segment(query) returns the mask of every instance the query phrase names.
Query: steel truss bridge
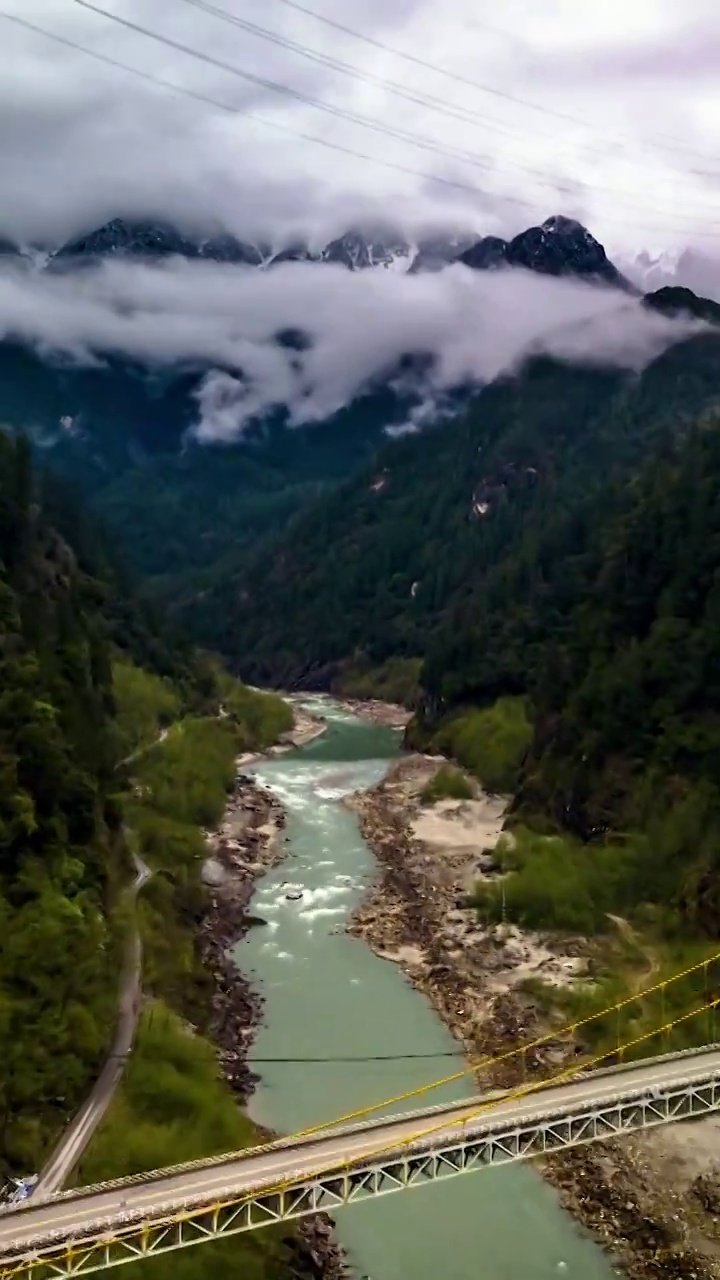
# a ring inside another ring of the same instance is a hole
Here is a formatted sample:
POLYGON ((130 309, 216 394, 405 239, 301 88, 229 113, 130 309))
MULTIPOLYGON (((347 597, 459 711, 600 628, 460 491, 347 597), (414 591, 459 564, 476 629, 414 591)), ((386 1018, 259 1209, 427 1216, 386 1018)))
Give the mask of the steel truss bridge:
POLYGON ((0 1211, 0 1280, 52 1280, 78 1276, 242 1232, 257 1229, 454 1176, 674 1122, 699 1118, 720 1111, 720 1045, 713 1032, 719 998, 705 998, 700 1006, 629 1040, 620 1038, 620 1011, 658 990, 664 1006, 666 987, 704 967, 706 989, 708 961, 585 1020, 617 1015, 618 1039, 613 1049, 542 1080, 481 1094, 469 1100, 391 1115, 388 1108, 458 1079, 482 1065, 486 1068, 514 1060, 525 1069, 529 1051, 566 1033, 573 1040, 580 1022, 441 1080, 285 1139, 242 1151, 27 1201, 21 1207, 0 1211), (701 1047, 601 1068, 601 1061, 635 1053, 640 1044, 704 1015, 713 1041, 701 1047))

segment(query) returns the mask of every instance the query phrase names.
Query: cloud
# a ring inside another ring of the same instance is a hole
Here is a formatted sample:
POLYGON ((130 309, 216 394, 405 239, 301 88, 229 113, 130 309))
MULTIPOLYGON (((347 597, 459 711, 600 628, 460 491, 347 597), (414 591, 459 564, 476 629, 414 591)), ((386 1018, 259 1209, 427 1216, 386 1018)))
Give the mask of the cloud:
POLYGON ((671 17, 671 23, 655 32, 632 33, 626 30, 624 40, 608 38, 607 31, 603 40, 580 52, 577 48, 558 51, 537 68, 538 76, 533 78, 560 76, 565 84, 587 82, 588 76, 595 85, 605 82, 615 87, 621 80, 642 91, 645 81, 681 84, 689 79, 697 84, 705 80, 715 86, 720 62, 720 33, 716 7, 696 1, 683 11, 681 25, 677 20, 677 9, 671 17))
POLYGON ((513 0, 490 25, 478 16, 474 0, 455 0, 451 12, 430 0, 308 0, 300 9, 281 0, 212 0, 212 4, 325 58, 339 59, 358 72, 350 77, 179 0, 97 0, 102 7, 204 54, 321 100, 327 107, 422 137, 440 148, 440 155, 286 97, 122 26, 67 0, 2 0, 7 13, 204 99, 182 96, 0 18, 0 166, 4 177, 0 235, 56 244, 114 216, 170 219, 183 227, 220 225, 242 236, 330 235, 380 213, 408 229, 428 223, 511 233, 558 210, 583 218, 609 247, 717 242, 714 194, 720 107, 707 76, 717 0, 669 0, 639 0, 632 6, 598 5, 588 0, 557 0, 550 10, 530 0, 513 0), (380 78, 443 107, 410 102, 378 84, 380 78))
POLYGON ((327 264, 287 263, 263 272, 258 269, 176 259, 155 266, 114 259, 96 267, 60 275, 5 265, 0 274, 0 338, 14 338, 86 364, 119 354, 150 366, 192 366, 207 372, 198 395, 197 438, 201 441, 232 441, 271 409, 284 406, 293 426, 324 420, 380 380, 396 378, 403 357, 413 356, 421 369, 417 408, 408 425, 420 425, 430 417, 429 400, 442 412, 448 391, 470 383, 481 383, 515 367, 530 351, 545 351, 568 359, 607 362, 637 369, 692 327, 648 311, 625 295, 573 281, 549 278, 523 271, 481 273, 457 264, 438 274, 406 276, 380 270, 354 273, 327 264), (277 338, 293 330, 305 334, 308 342, 291 344, 277 338))

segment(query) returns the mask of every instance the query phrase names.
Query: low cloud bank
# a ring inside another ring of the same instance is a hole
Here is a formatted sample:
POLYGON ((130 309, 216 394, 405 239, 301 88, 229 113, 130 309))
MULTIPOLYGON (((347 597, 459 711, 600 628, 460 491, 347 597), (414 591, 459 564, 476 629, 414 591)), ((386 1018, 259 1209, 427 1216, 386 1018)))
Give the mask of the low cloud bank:
POLYGON ((327 418, 381 379, 393 377, 403 356, 421 356, 432 363, 423 378, 422 407, 408 427, 424 423, 453 387, 484 382, 515 368, 530 352, 543 352, 574 361, 608 363, 638 370, 673 342, 698 328, 697 322, 669 319, 644 308, 639 300, 575 281, 554 279, 519 270, 485 274, 457 265, 435 275, 400 276, 382 269, 355 273, 325 264, 288 263, 264 272, 251 268, 177 260, 154 265, 115 261, 61 275, 6 266, 0 271, 0 337, 19 339, 38 348, 48 359, 58 353, 82 363, 96 363, 108 355, 122 355, 154 367, 192 363, 207 370, 198 395, 197 439, 204 442, 233 441, 268 411, 285 406, 291 425, 300 426, 327 418), (306 336, 304 344, 281 338, 293 331, 306 336))

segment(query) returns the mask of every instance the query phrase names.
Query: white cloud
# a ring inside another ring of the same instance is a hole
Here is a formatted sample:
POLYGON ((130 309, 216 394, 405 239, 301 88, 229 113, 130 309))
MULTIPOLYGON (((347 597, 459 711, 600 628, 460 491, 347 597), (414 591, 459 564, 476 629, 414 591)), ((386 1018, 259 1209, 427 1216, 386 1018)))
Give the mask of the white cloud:
POLYGON ((423 383, 419 420, 427 420, 427 401, 441 404, 448 390, 468 382, 482 382, 513 368, 529 351, 542 350, 572 359, 595 359, 637 369, 689 328, 645 309, 637 300, 607 289, 520 271, 482 273, 457 264, 438 274, 405 276, 379 270, 354 273, 327 264, 287 263, 268 271, 177 259, 153 266, 113 259, 99 267, 66 274, 19 270, 7 264, 0 273, 0 338, 11 336, 86 363, 117 352, 152 366, 189 362, 209 370, 199 397, 197 435, 202 441, 237 439, 250 422, 277 405, 286 406, 292 425, 303 425, 329 417, 375 381, 392 375, 404 355, 432 357, 432 369, 423 383), (288 328, 305 332, 311 344, 301 352, 278 343, 277 335, 288 328))
POLYGON ((68 0, 4 0, 4 11, 231 107, 235 114, 179 97, 0 19, 0 164, 4 176, 0 233, 56 242, 116 215, 162 217, 206 225, 216 220, 240 234, 280 234, 326 228, 332 233, 358 217, 390 213, 402 223, 447 219, 485 231, 512 231, 557 211, 581 217, 609 245, 661 248, 687 242, 720 246, 715 207, 720 109, 711 72, 717 44, 716 0, 637 0, 632 6, 598 5, 592 0, 558 0, 550 7, 526 0, 510 0, 488 27, 472 0, 455 0, 451 10, 430 0, 308 0, 309 7, 372 38, 494 90, 486 93, 356 39, 275 0, 215 0, 220 8, 419 95, 430 95, 469 117, 459 120, 398 98, 376 85, 343 76, 176 0, 101 0, 108 9, 219 59, 285 83, 326 103, 432 139, 443 149, 475 153, 476 163, 426 152, 285 98, 110 22, 68 0), (390 169, 302 139, 304 132, 385 162, 390 169), (435 184, 421 174, 437 175, 460 187, 435 184), (510 99, 535 101, 538 111, 510 99))

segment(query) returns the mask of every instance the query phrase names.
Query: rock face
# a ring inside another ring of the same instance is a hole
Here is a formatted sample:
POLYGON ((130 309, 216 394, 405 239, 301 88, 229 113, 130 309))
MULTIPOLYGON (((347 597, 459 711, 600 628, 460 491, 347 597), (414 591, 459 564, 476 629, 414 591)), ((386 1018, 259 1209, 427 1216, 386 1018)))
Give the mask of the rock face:
POLYGON ((116 218, 99 228, 64 245, 53 257, 52 262, 57 266, 83 259, 89 259, 126 256, 157 259, 178 255, 192 260, 201 259, 219 262, 243 263, 259 266, 268 252, 267 247, 245 244, 228 235, 222 234, 206 239, 198 239, 185 235, 169 224, 146 222, 131 222, 116 218))
MULTIPOLYGON (((318 249, 301 240, 272 246, 269 241, 246 242, 224 232, 204 237, 184 232, 168 223, 115 219, 71 241, 49 256, 48 269, 57 271, 91 264, 110 257, 154 261, 180 256, 185 259, 238 264, 264 269, 287 262, 312 262, 339 265, 351 271, 386 269, 405 274, 436 272, 457 261, 475 270, 495 270, 517 265, 542 274, 573 275, 631 291, 635 289, 608 259, 602 246, 578 221, 556 214, 538 226, 527 229, 509 241, 497 236, 426 236, 413 245, 398 230, 367 232, 352 228, 318 249)), ((13 244, 3 242, 0 251, 7 254, 20 252, 13 244)))
POLYGON ((488 235, 477 242, 460 255, 459 261, 476 270, 494 270, 508 265, 507 253, 508 249, 508 242, 498 237, 488 235))
POLYGON ((508 266, 521 267, 543 274, 558 276, 574 275, 597 283, 604 283, 627 291, 636 292, 634 288, 608 259, 603 247, 581 223, 561 215, 556 215, 547 219, 541 226, 531 227, 509 241, 490 236, 483 238, 460 255, 460 261, 471 268, 480 270, 497 269, 508 266))

